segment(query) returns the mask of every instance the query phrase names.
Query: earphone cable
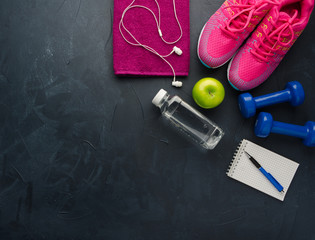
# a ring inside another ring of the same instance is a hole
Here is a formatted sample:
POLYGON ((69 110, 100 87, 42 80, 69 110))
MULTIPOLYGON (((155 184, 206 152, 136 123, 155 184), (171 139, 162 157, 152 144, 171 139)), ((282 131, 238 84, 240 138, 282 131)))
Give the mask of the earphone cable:
POLYGON ((119 30, 121 35, 125 41, 131 45, 135 46, 139 46, 160 57, 163 61, 167 63, 171 69, 173 73, 173 81, 172 85, 178 87, 179 87, 183 84, 180 82, 176 81, 176 74, 174 69, 170 62, 165 59, 165 58, 176 52, 180 56, 182 52, 180 54, 176 51, 175 50, 176 46, 173 49, 170 53, 166 55, 162 55, 152 48, 146 45, 140 43, 129 30, 125 27, 124 22, 124 18, 127 11, 133 8, 142 8, 148 10, 153 16, 157 26, 159 34, 163 42, 169 45, 174 44, 179 41, 182 37, 183 31, 177 16, 175 1, 176 0, 173 0, 173 3, 174 15, 180 30, 180 36, 175 41, 171 42, 166 41, 163 37, 162 32, 160 27, 161 23, 161 20, 160 7, 157 1, 158 0, 155 0, 158 10, 158 20, 157 18, 153 11, 147 7, 142 5, 133 5, 136 0, 133 0, 123 12, 122 15, 121 19, 119 23, 119 30), (125 30, 136 43, 134 43, 128 40, 123 33, 121 27, 125 30))

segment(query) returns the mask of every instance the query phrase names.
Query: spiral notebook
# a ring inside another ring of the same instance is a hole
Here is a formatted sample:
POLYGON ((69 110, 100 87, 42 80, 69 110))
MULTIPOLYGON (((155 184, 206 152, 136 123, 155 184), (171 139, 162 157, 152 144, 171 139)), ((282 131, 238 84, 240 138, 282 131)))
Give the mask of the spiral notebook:
POLYGON ((267 194, 282 201, 283 201, 293 178, 298 168, 299 164, 291 160, 273 152, 245 139, 243 139, 239 145, 235 153, 232 161, 227 172, 227 175, 232 178, 258 190, 267 194), (278 191, 272 184, 248 158, 245 154, 245 151, 255 158, 263 168, 273 176, 284 188, 284 193, 278 191))

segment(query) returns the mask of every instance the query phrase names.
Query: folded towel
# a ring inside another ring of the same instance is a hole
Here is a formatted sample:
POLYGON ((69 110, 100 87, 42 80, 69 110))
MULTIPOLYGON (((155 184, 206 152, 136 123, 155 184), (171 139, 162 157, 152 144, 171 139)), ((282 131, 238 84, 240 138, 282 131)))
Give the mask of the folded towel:
MULTIPOLYGON (((183 36, 178 42, 172 45, 165 44, 159 36, 155 20, 153 16, 149 11, 142 8, 133 8, 127 11, 124 18, 124 24, 126 27, 140 43, 150 46, 160 54, 165 55, 171 52, 174 46, 180 47, 183 52, 181 56, 173 54, 165 59, 170 62, 174 69, 177 76, 187 76, 189 71, 190 48, 189 7, 189 0, 176 1, 176 7, 177 15, 183 31, 183 36)), ((119 23, 123 12, 133 0, 114 0, 113 42, 113 64, 115 75, 135 75, 158 76, 172 76, 173 73, 169 65, 158 56, 139 46, 133 46, 129 44, 124 40, 119 31, 119 23)), ((165 40, 171 42, 175 41, 180 35, 180 30, 174 15, 173 0, 157 0, 160 6, 161 16, 161 29, 165 40)), ((158 9, 154 0, 138 0, 133 4, 140 5, 144 5, 152 10, 158 19, 158 9)), ((124 30, 122 30, 128 40, 135 42, 124 30)))

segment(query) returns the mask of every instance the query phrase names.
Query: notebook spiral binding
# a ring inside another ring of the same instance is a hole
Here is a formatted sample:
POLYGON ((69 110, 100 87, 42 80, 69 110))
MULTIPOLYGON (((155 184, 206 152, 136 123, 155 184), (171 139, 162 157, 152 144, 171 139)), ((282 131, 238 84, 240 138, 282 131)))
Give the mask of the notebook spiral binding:
POLYGON ((238 146, 235 152, 234 153, 232 161, 230 163, 226 173, 229 176, 233 176, 235 169, 237 166, 239 162, 241 156, 244 152, 244 150, 247 144, 247 141, 244 139, 243 139, 238 146))

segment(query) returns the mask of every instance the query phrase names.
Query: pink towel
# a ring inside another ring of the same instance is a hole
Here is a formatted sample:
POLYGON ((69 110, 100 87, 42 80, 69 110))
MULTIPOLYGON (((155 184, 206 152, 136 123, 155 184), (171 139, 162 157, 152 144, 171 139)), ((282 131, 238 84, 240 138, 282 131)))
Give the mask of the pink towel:
MULTIPOLYGON (((166 58, 172 65, 175 71, 177 76, 187 76, 189 71, 190 48, 189 7, 189 0, 176 0, 176 7, 177 15, 183 31, 183 36, 178 42, 172 45, 168 45, 163 42, 158 34, 156 23, 152 14, 148 11, 142 8, 134 8, 129 10, 124 17, 124 23, 126 27, 135 37, 138 41, 153 48, 161 55, 165 55, 171 52, 174 46, 180 47, 183 52, 181 56, 174 54, 166 58)), ((133 0, 114 0, 113 44, 113 65, 115 74, 120 75, 135 75, 158 76, 173 76, 172 71, 168 64, 159 57, 141 47, 130 45, 124 40, 119 31, 119 24, 122 14, 125 9, 133 0)), ((173 0, 158 0, 161 11, 161 29, 165 40, 171 42, 175 41, 180 35, 180 31, 174 15, 173 4, 173 0)), ((158 19, 158 9, 154 0, 138 0, 133 4, 142 5, 150 8, 158 19)), ((124 32, 127 39, 131 41, 131 37, 124 32)))

